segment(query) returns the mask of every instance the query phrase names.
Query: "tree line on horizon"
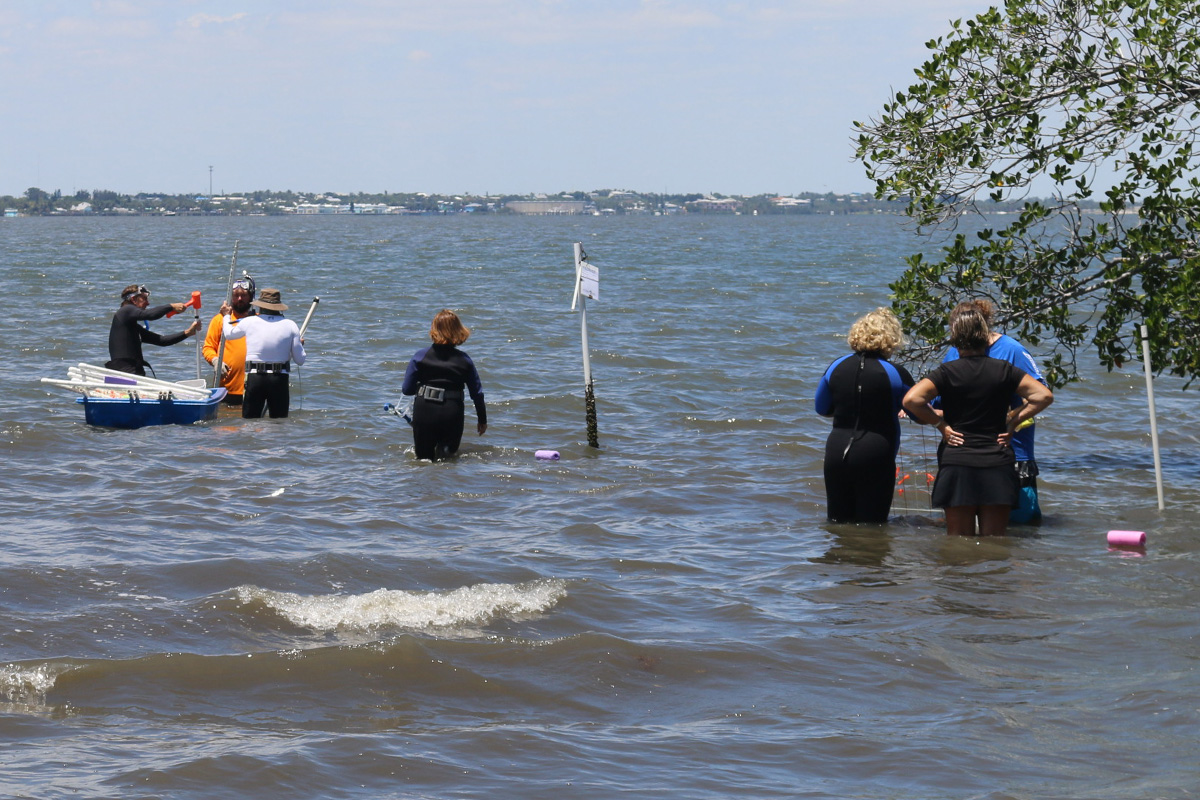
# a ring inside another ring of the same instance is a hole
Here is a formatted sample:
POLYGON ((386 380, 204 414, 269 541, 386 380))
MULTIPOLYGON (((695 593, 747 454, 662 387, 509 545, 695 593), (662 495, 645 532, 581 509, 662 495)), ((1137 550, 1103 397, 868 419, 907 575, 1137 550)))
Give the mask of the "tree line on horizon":
POLYGON ((904 202, 877 199, 869 194, 803 193, 793 195, 763 194, 748 196, 713 193, 649 193, 621 190, 572 191, 555 194, 524 194, 484 195, 411 192, 352 193, 261 190, 214 196, 192 193, 174 194, 145 192, 130 194, 107 190, 80 190, 70 194, 31 187, 21 196, 1 195, 0 204, 6 211, 33 216, 85 213, 104 214, 243 214, 248 213, 285 214, 305 203, 326 203, 392 206, 418 213, 454 213, 476 209, 504 213, 506 202, 521 200, 571 200, 589 202, 600 212, 624 213, 684 210, 691 213, 796 214, 862 213, 901 213, 904 202), (721 207, 712 207, 713 201, 732 201, 721 207), (780 196, 796 202, 779 204, 780 196))

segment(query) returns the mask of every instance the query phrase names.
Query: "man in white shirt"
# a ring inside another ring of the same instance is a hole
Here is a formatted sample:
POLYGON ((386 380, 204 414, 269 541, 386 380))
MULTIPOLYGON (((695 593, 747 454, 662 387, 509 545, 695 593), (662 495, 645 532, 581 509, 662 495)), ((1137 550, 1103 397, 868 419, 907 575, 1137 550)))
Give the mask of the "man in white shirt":
POLYGON ((281 293, 276 289, 262 289, 260 296, 250 304, 260 309, 259 315, 240 319, 235 327, 230 316, 232 309, 228 304, 222 304, 223 332, 227 340, 246 338, 245 389, 242 411, 243 418, 261 418, 265 408, 271 419, 288 417, 290 399, 289 382, 290 361, 298 366, 305 364, 306 357, 298 326, 281 314, 289 307, 281 302, 281 293))

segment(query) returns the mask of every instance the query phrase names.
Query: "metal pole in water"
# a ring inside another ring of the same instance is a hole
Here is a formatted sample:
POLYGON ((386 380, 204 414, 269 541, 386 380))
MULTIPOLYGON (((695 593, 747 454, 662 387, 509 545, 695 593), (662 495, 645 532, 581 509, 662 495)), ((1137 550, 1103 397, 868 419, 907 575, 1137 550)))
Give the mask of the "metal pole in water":
POLYGON ((581 297, 581 311, 582 341, 585 389, 585 411, 586 427, 589 447, 599 448, 596 404, 590 363, 586 316, 586 301, 581 297))
POLYGON ((1147 392, 1153 456, 1156 482, 1158 508, 1161 512, 1165 508, 1163 482, 1159 442, 1156 421, 1156 412, 1153 388, 1152 373, 1148 329, 1143 323, 1140 327, 1147 392))
POLYGON ((578 302, 581 313, 581 334, 585 390, 585 411, 586 427, 589 446, 599 449, 597 415, 592 375, 590 364, 586 311, 586 295, 581 289, 583 266, 586 260, 581 243, 576 242, 574 246, 574 254, 576 270, 575 292, 572 307, 578 302))
MULTIPOLYGON (((220 386, 225 345, 225 340, 222 327, 219 337, 216 355, 213 364, 214 374, 213 389, 220 386)), ((240 240, 235 240, 234 248, 227 283, 227 291, 224 303, 231 303, 234 277, 240 240)))

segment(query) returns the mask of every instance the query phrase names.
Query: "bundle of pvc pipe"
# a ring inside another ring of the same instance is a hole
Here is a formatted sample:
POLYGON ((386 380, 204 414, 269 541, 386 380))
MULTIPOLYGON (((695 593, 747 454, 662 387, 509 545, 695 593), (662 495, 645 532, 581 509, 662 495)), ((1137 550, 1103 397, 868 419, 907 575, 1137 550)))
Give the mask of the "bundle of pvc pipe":
POLYGON ((81 377, 89 381, 112 383, 115 388, 125 385, 134 385, 143 390, 158 390, 190 395, 206 399, 210 394, 209 389, 147 377, 81 363, 68 369, 69 377, 81 377), (112 381, 106 381, 107 377, 117 379, 112 381))
POLYGON ((198 400, 207 399, 208 393, 200 397, 190 393, 177 393, 171 390, 127 384, 107 383, 78 378, 63 380, 42 377, 41 382, 46 383, 91 397, 110 398, 120 398, 121 396, 136 397, 143 400, 156 400, 165 395, 173 395, 182 400, 198 400))

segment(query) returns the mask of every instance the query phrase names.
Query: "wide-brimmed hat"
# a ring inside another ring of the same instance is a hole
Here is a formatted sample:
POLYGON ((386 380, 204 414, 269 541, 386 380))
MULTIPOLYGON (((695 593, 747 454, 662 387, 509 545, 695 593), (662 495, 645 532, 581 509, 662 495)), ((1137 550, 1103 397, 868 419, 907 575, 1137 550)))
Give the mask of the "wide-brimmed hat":
POLYGON ((281 303, 281 293, 278 289, 265 288, 260 293, 259 298, 251 302, 251 305, 271 310, 284 311, 288 309, 288 305, 281 303))

